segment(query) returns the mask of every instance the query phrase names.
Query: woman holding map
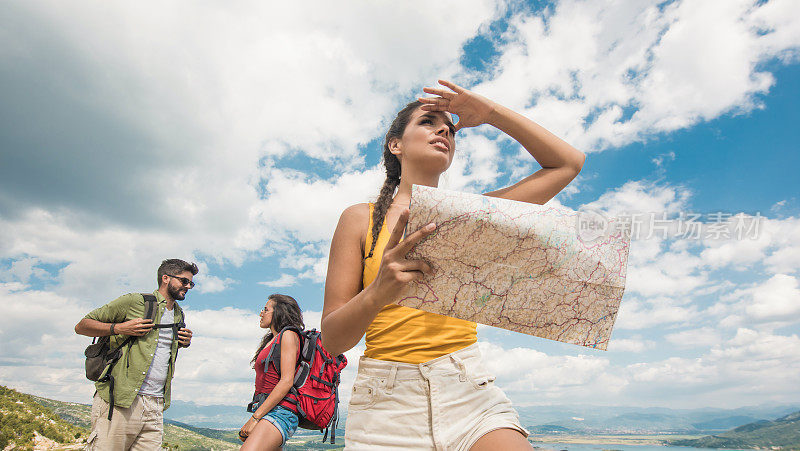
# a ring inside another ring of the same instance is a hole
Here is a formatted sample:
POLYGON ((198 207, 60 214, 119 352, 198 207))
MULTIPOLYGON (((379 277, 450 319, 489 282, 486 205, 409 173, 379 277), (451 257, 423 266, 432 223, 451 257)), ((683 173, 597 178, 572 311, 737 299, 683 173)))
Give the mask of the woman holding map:
POLYGON ((438 186, 440 176, 451 165, 455 150, 455 134, 460 129, 488 124, 506 133, 524 147, 543 168, 515 184, 484 195, 538 204, 546 203, 574 179, 581 169, 585 155, 527 118, 492 101, 449 82, 440 80, 442 87, 423 89, 436 97, 420 98, 400 111, 386 134, 383 153, 387 177, 375 204, 357 204, 344 210, 333 237, 327 273, 322 321, 324 345, 334 356, 353 348, 366 333, 366 349, 359 366, 348 411, 345 439, 347 449, 395 448, 400 449, 531 449, 526 432, 508 398, 493 383, 494 377, 484 369, 477 345, 476 323, 393 304, 406 284, 431 272, 430 266, 421 260, 405 259, 412 247, 436 229, 431 223, 401 239, 408 219, 412 185, 438 186), (459 116, 454 126, 450 113, 459 116))

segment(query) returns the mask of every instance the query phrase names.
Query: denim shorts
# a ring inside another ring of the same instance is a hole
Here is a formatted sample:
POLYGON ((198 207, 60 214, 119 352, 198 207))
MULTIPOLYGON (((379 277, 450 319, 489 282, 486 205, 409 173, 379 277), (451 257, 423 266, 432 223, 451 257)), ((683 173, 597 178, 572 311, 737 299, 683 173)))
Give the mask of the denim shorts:
POLYGON ((281 445, 282 447, 286 442, 297 430, 299 423, 299 418, 296 413, 282 406, 277 406, 263 416, 263 420, 266 420, 272 423, 280 432, 283 438, 281 445))

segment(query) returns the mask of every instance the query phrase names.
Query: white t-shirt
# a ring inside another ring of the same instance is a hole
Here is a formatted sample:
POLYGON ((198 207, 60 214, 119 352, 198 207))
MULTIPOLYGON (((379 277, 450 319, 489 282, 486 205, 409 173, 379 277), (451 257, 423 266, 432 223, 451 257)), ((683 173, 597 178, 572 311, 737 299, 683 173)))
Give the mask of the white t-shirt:
MULTIPOLYGON (((163 397, 169 364, 170 358, 171 347, 173 339, 173 332, 172 328, 160 328, 155 353, 147 374, 139 390, 139 394, 159 397, 163 397)), ((170 324, 174 323, 174 310, 165 309, 161 319, 161 324, 170 324)))

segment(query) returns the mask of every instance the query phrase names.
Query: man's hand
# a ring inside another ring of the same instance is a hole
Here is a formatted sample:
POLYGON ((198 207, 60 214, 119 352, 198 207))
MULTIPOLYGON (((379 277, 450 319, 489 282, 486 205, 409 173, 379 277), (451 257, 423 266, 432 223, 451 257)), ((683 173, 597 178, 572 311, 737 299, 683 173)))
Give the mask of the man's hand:
POLYGON ((179 346, 184 347, 189 347, 191 342, 192 335, 192 331, 186 328, 181 328, 178 332, 178 340, 179 346))
POLYGON ((153 323, 151 319, 136 318, 122 323, 115 324, 115 333, 124 335, 135 336, 143 336, 153 328, 153 323))

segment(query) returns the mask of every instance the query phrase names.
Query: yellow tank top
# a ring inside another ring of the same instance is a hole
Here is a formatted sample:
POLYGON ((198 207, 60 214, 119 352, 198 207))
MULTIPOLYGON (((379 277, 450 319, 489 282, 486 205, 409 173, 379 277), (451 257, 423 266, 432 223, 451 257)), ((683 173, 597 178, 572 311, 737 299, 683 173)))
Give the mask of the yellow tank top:
MULTIPOLYGON (((381 310, 366 331, 366 357, 383 360, 417 364, 431 360, 474 344, 477 340, 476 323, 426 312, 416 309, 390 303, 381 310)), ((372 283, 378 272, 383 252, 390 236, 385 221, 379 233, 372 257, 366 259, 372 240, 372 214, 374 206, 370 204, 369 227, 366 238, 364 268, 362 281, 365 288, 372 283)))

